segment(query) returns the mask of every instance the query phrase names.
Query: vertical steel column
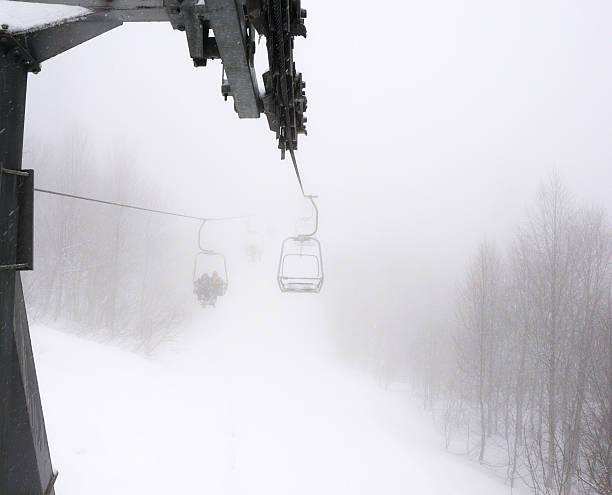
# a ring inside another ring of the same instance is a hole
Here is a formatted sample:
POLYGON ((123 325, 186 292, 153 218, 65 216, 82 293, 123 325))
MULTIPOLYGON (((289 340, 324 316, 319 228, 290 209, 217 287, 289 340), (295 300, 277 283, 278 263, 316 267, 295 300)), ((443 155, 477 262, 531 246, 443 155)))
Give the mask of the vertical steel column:
MULTIPOLYGON (((48 447, 29 333, 20 275, 16 270, 0 268, 0 495, 53 495, 53 485, 54 477, 48 447)), ((23 64, 0 48, 0 168, 15 170, 21 170, 27 79, 27 70, 23 64)), ((0 265, 14 264, 17 258, 19 205, 17 176, 0 172, 0 265)))

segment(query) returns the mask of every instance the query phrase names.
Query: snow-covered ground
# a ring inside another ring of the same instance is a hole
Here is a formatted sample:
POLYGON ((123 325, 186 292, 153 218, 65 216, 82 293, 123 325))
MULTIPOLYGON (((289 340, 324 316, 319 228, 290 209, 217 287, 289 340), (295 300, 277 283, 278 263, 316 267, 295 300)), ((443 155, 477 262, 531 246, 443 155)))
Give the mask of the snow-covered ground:
POLYGON ((381 390, 372 380, 335 362, 320 322, 299 314, 317 299, 279 295, 270 302, 262 293, 257 305, 237 311, 223 300, 217 309, 203 311, 201 321, 196 321, 149 358, 111 346, 35 325, 31 329, 53 463, 60 473, 57 483, 57 495, 208 493, 213 494, 318 495, 369 494, 439 494, 492 495, 509 493, 508 486, 478 465, 444 451, 442 439, 429 418, 404 392, 381 390))

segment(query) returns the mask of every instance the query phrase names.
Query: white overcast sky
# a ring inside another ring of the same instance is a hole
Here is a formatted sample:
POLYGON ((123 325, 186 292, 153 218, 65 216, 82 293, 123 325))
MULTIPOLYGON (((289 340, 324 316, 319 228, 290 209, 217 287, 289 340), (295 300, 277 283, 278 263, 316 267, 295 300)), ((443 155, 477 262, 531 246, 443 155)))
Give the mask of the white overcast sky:
MULTIPOLYGON (((355 306, 365 285, 398 290, 394 298, 414 300, 414 311, 444 287, 453 286, 478 242, 484 237, 506 243, 534 197, 539 182, 556 169, 578 201, 612 207, 612 2, 608 0, 450 0, 385 2, 302 0, 307 12, 308 39, 296 39, 296 62, 308 85, 308 137, 301 139, 298 156, 307 191, 320 195, 321 225, 320 238, 326 250, 327 291, 355 306)), ((136 152, 135 169, 166 189, 165 206, 215 215, 257 211, 285 211, 285 204, 296 204, 298 192, 288 160, 280 163, 274 137, 263 118, 257 121, 238 120, 230 104, 220 97, 220 62, 198 69, 192 68, 184 35, 165 24, 125 25, 43 64, 41 74, 30 77, 27 126, 28 139, 44 135, 48 142, 61 139, 67 128, 77 124, 101 154, 116 141, 136 152)))

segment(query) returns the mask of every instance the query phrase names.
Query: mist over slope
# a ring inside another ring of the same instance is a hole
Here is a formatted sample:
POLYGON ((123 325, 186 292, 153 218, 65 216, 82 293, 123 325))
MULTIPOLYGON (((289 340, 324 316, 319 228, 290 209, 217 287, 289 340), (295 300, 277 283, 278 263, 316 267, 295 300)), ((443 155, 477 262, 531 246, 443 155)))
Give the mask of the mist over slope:
POLYGON ((476 467, 443 451, 442 441, 429 420, 403 392, 381 391, 369 377, 340 365, 332 350, 329 328, 312 309, 318 298, 280 295, 271 278, 259 284, 258 290, 241 292, 241 284, 213 309, 199 313, 190 324, 148 357, 36 325, 31 328, 53 460, 60 472, 56 489, 66 495, 108 493, 120 494, 189 492, 194 493, 336 494, 353 493, 485 494, 508 493, 503 483, 476 467))

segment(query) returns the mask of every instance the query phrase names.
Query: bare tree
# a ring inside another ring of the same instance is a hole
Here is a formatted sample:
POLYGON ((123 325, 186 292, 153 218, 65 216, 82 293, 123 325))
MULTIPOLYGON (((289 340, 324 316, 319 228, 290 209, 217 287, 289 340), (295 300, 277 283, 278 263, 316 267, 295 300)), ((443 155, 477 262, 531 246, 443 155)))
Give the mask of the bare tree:
POLYGON ((599 315, 595 322, 595 328, 592 352, 587 373, 588 387, 586 393, 587 397, 584 401, 584 418, 582 424, 580 450, 581 457, 578 463, 578 478, 587 488, 600 495, 606 495, 612 493, 612 288, 612 279, 608 278, 607 295, 599 315))
MULTIPOLYGON (((480 425, 479 461, 484 460, 487 437, 503 434, 507 450, 507 471, 511 487, 517 478, 525 479, 535 492, 550 495, 570 495, 576 492, 610 494, 612 463, 612 326, 610 291, 612 276, 612 231, 605 214, 598 209, 580 210, 573 205, 558 177, 554 175, 540 190, 535 208, 520 229, 510 252, 507 271, 490 243, 481 245, 469 268, 466 283, 460 293, 458 314, 461 325, 456 335, 457 374, 462 378, 453 387, 463 390, 462 396, 472 407, 472 416, 480 425)), ((453 393, 447 393, 448 404, 453 404, 453 393)), ((448 406, 443 415, 450 415, 448 406)))
POLYGON ((491 414, 495 397, 494 382, 495 360, 499 352, 500 308, 500 298, 502 291, 502 269, 500 257, 492 244, 484 242, 480 247, 468 270, 467 281, 460 295, 459 318, 463 330, 458 340, 458 347, 463 370, 475 385, 480 421, 480 437, 479 460, 483 461, 485 453, 486 439, 491 430, 491 414))
MULTIPOLYGON (((100 339, 127 339, 134 348, 143 342, 143 348, 149 350, 186 316, 191 298, 191 287, 174 290, 178 281, 183 283, 191 278, 177 274, 173 230, 164 229, 166 220, 130 210, 73 199, 42 195, 37 197, 36 206, 35 239, 37 243, 36 270, 27 277, 25 286, 32 315, 51 324, 73 327, 78 333, 88 333, 100 339)), ((37 182, 39 187, 122 202, 159 206, 159 192, 128 173, 117 174, 118 167, 125 171, 125 161, 133 162, 134 156, 124 147, 114 147, 103 164, 95 162, 90 148, 80 131, 68 132, 65 140, 55 145, 56 153, 38 164, 37 182)), ((185 263, 185 273, 191 273, 189 263, 185 263)))

